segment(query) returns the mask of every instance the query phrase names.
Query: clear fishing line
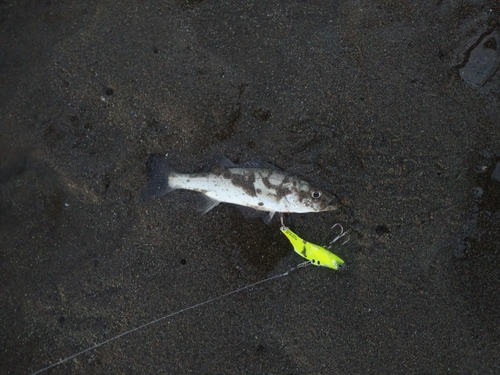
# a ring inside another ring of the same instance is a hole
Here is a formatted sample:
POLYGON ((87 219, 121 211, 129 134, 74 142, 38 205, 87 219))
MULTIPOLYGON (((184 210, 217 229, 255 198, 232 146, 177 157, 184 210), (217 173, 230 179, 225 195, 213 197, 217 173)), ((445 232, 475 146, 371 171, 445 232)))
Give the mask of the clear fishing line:
POLYGON ((36 375, 67 362, 72 359, 98 348, 118 339, 157 323, 166 319, 174 316, 202 306, 229 296, 238 293, 269 281, 287 276, 291 272, 310 264, 310 262, 306 262, 294 267, 285 272, 256 282, 234 290, 216 297, 210 298, 204 301, 176 311, 153 320, 108 339, 88 348, 41 369, 30 374, 31 375, 36 375))

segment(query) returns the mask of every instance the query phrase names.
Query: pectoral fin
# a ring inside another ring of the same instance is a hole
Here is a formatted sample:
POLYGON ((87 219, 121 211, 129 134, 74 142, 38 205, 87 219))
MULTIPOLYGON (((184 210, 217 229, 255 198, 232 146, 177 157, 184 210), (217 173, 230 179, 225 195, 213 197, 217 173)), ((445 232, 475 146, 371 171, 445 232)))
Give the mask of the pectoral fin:
POLYGON ((268 212, 268 215, 267 215, 263 217, 263 221, 267 224, 269 224, 272 219, 274 216, 275 212, 273 210, 272 212, 268 212))
POLYGON ((264 211, 256 210, 252 208, 242 206, 238 206, 238 208, 242 214, 245 218, 260 218, 267 224, 269 224, 274 215, 275 212, 268 212, 264 211))
POLYGON ((206 196, 204 196, 205 203, 200 207, 200 211, 204 214, 208 212, 218 205, 221 202, 219 201, 206 196))

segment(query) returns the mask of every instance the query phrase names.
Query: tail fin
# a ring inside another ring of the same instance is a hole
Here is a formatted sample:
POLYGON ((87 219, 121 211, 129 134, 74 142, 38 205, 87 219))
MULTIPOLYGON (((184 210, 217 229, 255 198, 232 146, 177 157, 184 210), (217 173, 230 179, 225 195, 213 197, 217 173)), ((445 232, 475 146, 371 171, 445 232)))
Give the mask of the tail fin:
POLYGON ((148 160, 146 164, 148 168, 149 172, 150 180, 148 184, 142 193, 143 200, 148 200, 154 197, 160 197, 164 195, 173 190, 169 185, 168 179, 170 174, 176 171, 171 167, 170 167, 165 159, 161 157, 153 155, 148 160))

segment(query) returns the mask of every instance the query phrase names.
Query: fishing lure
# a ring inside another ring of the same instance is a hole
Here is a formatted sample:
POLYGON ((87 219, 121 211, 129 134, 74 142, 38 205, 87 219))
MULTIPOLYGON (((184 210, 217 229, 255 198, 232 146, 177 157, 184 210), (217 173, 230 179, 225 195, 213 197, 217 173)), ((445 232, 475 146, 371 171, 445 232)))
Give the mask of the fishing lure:
MULTIPOLYGON (((339 257, 324 247, 306 241, 297 235, 286 226, 282 226, 280 229, 283 234, 289 239, 294 249, 294 251, 314 265, 326 267, 336 270, 344 267, 344 261, 339 257)), ((341 233, 333 242, 334 242, 344 234, 341 233)))

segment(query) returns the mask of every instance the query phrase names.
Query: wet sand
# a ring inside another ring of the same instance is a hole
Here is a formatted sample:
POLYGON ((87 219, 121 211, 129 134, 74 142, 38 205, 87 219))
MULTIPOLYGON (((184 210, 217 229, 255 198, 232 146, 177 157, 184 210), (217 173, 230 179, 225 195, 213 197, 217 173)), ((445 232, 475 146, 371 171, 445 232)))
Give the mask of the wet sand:
POLYGON ((348 265, 342 272, 310 266, 156 323, 68 361, 43 373, 58 374, 251 374, 336 374, 400 373, 500 374, 500 145, 500 73, 499 6, 495 1, 417 2, 381 1, 295 2, 136 1, 34 2, 9 1, 0 3, 0 127, 0 301, 1 373, 26 375, 147 322, 286 271, 302 262, 279 229, 279 222, 245 218, 235 206, 221 204, 205 215, 198 214, 199 195, 179 190, 157 200, 142 202, 141 192, 148 180, 146 162, 150 155, 167 155, 170 164, 182 172, 198 172, 209 168, 209 156, 219 152, 235 162, 261 159, 337 194, 342 204, 337 212, 290 215, 286 220, 294 231, 311 242, 325 244, 336 235, 329 227, 338 222, 351 231, 350 242, 334 250, 348 265))

